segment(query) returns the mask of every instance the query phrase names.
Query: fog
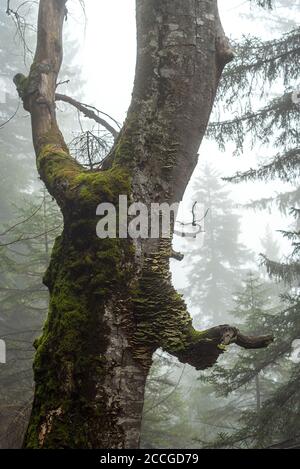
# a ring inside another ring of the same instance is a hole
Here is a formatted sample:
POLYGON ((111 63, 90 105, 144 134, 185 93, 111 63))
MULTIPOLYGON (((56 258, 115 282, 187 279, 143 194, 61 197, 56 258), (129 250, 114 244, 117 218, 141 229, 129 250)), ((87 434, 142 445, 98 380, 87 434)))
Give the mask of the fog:
MULTIPOLYGON (((74 98, 93 106, 112 117, 122 125, 130 103, 135 71, 136 45, 135 0, 88 0, 84 2, 73 0, 68 3, 68 16, 65 25, 65 36, 75 45, 74 49, 66 43, 64 66, 79 68, 81 73, 79 90, 76 81, 77 76, 70 76, 70 83, 62 83, 58 91, 70 94, 75 90, 74 98)), ((266 210, 245 209, 241 206, 254 200, 273 197, 277 194, 295 188, 295 184, 276 180, 269 182, 260 181, 236 184, 223 183, 232 201, 232 212, 240 216, 240 234, 238 239, 252 254, 240 266, 240 278, 249 270, 253 270, 266 281, 266 271, 259 267, 260 259, 259 254, 264 251, 262 240, 268 229, 279 246, 279 260, 285 260, 291 249, 291 241, 282 237, 280 230, 287 230, 294 226, 294 220, 277 209, 275 205, 266 210)), ((207 383, 198 382, 198 374, 190 367, 167 362, 168 358, 162 353, 162 363, 158 367, 159 379, 174 385, 163 390, 171 408, 176 408, 178 398, 180 413, 179 417, 174 410, 174 422, 178 421, 183 442, 186 419, 194 422, 193 432, 199 426, 208 440, 219 433, 215 428, 210 434, 210 427, 195 422, 192 415, 193 410, 187 401, 199 392, 199 419, 203 419, 202 410, 220 408, 218 424, 222 419, 224 407, 246 410, 253 407, 252 390, 245 387, 245 402, 235 404, 238 394, 233 393, 233 400, 217 400, 215 392, 207 383)), ((224 151, 220 150, 216 142, 205 138, 199 149, 199 160, 181 203, 177 219, 181 222, 191 223, 196 180, 203 176, 204 168, 208 165, 217 171, 219 180, 258 166, 276 154, 272 141, 268 144, 257 143, 251 147, 250 137, 246 137, 243 153, 236 155, 234 143, 228 142, 224 151)), ((255 22, 249 15, 258 7, 251 6, 249 1, 235 0, 219 0, 219 8, 225 32, 232 41, 239 41, 246 35, 254 35, 264 40, 273 40, 281 35, 272 28, 272 17, 281 13, 280 9, 271 14, 268 25, 265 17, 259 16, 255 22)), ((190 310, 197 323, 202 312, 204 327, 214 325, 222 312, 227 322, 229 311, 217 311, 211 316, 194 304, 188 291, 192 252, 205 258, 205 251, 199 243, 199 238, 187 241, 182 237, 174 235, 173 248, 186 256, 182 262, 172 259, 170 262, 174 286, 185 295, 190 310)), ((75 111, 70 119, 71 109, 58 105, 58 117, 70 140, 80 128, 82 122, 75 111)), ((269 380, 274 388, 283 380, 280 371, 289 369, 290 362, 286 361, 279 372, 275 366, 264 375, 266 389, 269 380)), ((258 96, 253 99, 258 110, 267 102, 267 98, 285 92, 282 80, 278 79, 273 85, 269 97, 266 93, 261 100, 258 96)), ((34 194, 41 185, 37 174, 32 175, 33 167, 33 147, 30 165, 32 179, 20 191, 26 195, 34 194)), ((278 294, 283 292, 282 284, 270 283, 271 292, 268 297, 271 308, 278 307, 278 294)), ((231 110, 225 109, 217 103, 211 117, 211 122, 231 118, 231 110)), ((29 136, 29 118, 20 105, 13 122, 25 124, 29 136)), ((148 398, 146 409, 160 405, 161 397, 156 389, 148 398)), ((14 84, 5 78, 3 82, 7 96, 15 96, 14 84)), ((220 364, 234 371, 234 366, 230 367, 232 356, 237 351, 235 346, 227 359, 221 359, 220 364)), ((32 58, 31 52, 27 50, 22 72, 28 71, 32 58)), ((2 212, 0 221, 5 227, 8 221, 13 225, 12 215, 2 212)), ((6 136, 13 132, 10 120, 0 131, 6 136)), ((23 52, 16 37, 10 36, 12 42, 16 40, 16 55, 21 56, 23 52)), ((203 238, 210 236, 205 219, 200 222, 204 231, 203 238)), ((146 417, 145 442, 152 442, 146 417)), ((294 19, 295 12, 284 8, 286 19, 294 19)), ((190 435, 187 447, 197 447, 202 441, 195 442, 190 435)), ((147 385, 149 390, 156 377, 155 369, 147 385)), ((15 146, 19 145, 22 160, 22 145, 13 134, 15 146)), ((178 440, 171 439, 170 447, 179 447, 178 440)), ((232 309, 233 291, 231 291, 228 309, 232 309)), ((0 0, 1 11, 5 10, 6 0, 0 0)), ((200 217, 210 208, 203 205, 200 217)), ((4 188, 5 176, 5 167, 1 174, 4 188)), ((14 196, 7 192, 7 201, 14 196)), ((293 292, 297 290, 299 284, 295 284, 293 292)), ((0 43, 0 51, 6 46, 0 43)), ((154 429, 157 423, 154 417, 153 421, 154 429)), ((203 200, 197 200, 200 207, 203 200)), ((34 354, 31 350, 30 361, 34 354)), ((36 19, 33 13, 33 25, 36 19)))

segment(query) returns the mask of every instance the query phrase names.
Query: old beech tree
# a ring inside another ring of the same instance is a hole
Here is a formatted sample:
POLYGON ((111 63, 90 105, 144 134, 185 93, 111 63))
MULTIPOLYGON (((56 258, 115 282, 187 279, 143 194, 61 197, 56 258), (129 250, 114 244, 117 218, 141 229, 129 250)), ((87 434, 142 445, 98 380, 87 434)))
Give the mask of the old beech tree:
POLYGON ((271 336, 247 337, 231 326, 223 325, 204 331, 195 330, 183 299, 174 289, 170 281, 169 260, 174 255, 171 239, 99 239, 96 234, 96 206, 102 202, 111 202, 117 207, 120 194, 127 195, 130 201, 168 203, 180 201, 197 162, 197 152, 206 129, 222 70, 233 57, 220 22, 216 0, 136 0, 137 42, 136 73, 132 99, 126 120, 102 169, 96 171, 86 170, 72 158, 57 123, 55 110, 56 86, 63 55, 62 31, 66 12, 66 0, 40 0, 36 52, 28 77, 18 74, 14 79, 25 108, 31 115, 33 141, 39 175, 60 207, 64 220, 63 232, 56 240, 49 267, 43 280, 50 293, 49 313, 42 335, 35 343, 36 353, 34 364, 35 394, 31 416, 24 443, 26 448, 137 448, 139 442, 145 383, 154 352, 158 347, 199 370, 214 365, 225 344, 234 343, 247 348, 265 347, 273 340, 271 336))

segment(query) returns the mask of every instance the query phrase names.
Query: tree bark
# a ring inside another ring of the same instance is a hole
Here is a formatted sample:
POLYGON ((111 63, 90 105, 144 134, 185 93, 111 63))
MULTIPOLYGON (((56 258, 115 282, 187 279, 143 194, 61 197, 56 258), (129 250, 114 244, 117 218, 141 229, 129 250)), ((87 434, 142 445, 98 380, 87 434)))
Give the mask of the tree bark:
MULTIPOLYGON (((98 238, 96 234, 96 207, 101 202, 111 202, 118 208, 120 194, 127 195, 130 201, 144 202, 149 208, 151 203, 179 202, 197 162, 197 152, 206 128, 223 67, 233 56, 222 29, 215 0, 136 0, 137 32, 137 65, 132 100, 125 123, 101 171, 87 171, 72 158, 57 125, 55 113, 55 90, 62 57, 62 33, 66 0, 40 0, 36 54, 28 78, 18 74, 14 79, 25 108, 31 115, 33 139, 39 173, 47 188, 60 206, 64 220, 63 233, 56 241, 44 280, 50 291, 49 315, 41 337, 36 341, 35 374, 35 394, 32 412, 24 443, 26 448, 137 448, 139 441, 145 382, 151 365, 153 352, 159 347, 200 370, 213 365, 227 344, 234 342, 247 347, 257 347, 256 339, 241 335, 237 329, 224 325, 204 331, 195 331, 183 299, 172 287, 168 259, 174 255, 171 238, 148 239, 98 238)), ((258 339, 260 347, 268 345, 273 338, 267 336, 258 339)))

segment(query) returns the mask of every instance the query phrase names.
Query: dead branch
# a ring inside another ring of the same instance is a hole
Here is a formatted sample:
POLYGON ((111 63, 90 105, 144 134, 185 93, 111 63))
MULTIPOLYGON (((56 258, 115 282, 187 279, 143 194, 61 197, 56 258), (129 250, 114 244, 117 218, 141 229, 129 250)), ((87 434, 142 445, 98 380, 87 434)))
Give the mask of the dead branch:
POLYGON ((12 121, 18 112, 20 105, 20 99, 19 101, 16 109, 10 117, 4 122, 0 124, 0 129, 2 128, 11 121, 12 121))
POLYGON ((43 203, 43 201, 33 212, 33 213, 26 218, 16 223, 5 230, 4 232, 0 233, 0 236, 4 236, 14 229, 18 226, 27 222, 33 218, 38 212, 42 207, 43 203))
POLYGON ((11 4, 10 0, 7 0, 6 14, 11 17, 15 25, 16 29, 16 33, 19 37, 23 45, 23 49, 24 63, 26 58, 26 53, 34 54, 28 45, 26 38, 27 29, 35 31, 33 25, 27 22, 26 17, 29 11, 31 5, 38 5, 38 2, 34 0, 28 0, 23 2, 15 9, 11 8, 11 4), (27 13, 21 14, 22 7, 29 6, 27 13))
MULTIPOLYGON (((84 114, 84 116, 88 118, 93 120, 108 130, 113 136, 116 141, 118 133, 107 121, 96 114, 96 112, 104 114, 97 109, 82 103, 66 95, 57 93, 56 92, 55 97, 55 101, 62 101, 67 103, 73 106, 77 109, 84 114), (93 109, 97 110, 95 113, 93 109)), ((113 120, 110 116, 108 116, 113 120)))
POLYGON ((271 344, 274 339, 273 335, 257 336, 247 336, 243 334, 235 327, 228 325, 220 325, 199 333, 199 337, 198 340, 194 341, 182 351, 176 354, 179 360, 184 363, 188 363, 193 366, 198 370, 204 369, 213 366, 216 362, 220 354, 222 354, 226 349, 226 345, 235 344, 243 348, 250 349, 255 349, 264 348, 271 344))

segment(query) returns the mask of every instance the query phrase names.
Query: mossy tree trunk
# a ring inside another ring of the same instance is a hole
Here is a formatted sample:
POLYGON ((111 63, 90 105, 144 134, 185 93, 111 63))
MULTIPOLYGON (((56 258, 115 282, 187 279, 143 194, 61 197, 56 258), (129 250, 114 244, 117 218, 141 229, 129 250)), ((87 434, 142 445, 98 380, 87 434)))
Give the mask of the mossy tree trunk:
POLYGON ((206 331, 194 331, 183 299, 172 287, 169 270, 169 259, 173 254, 170 239, 99 239, 96 234, 96 207, 101 202, 112 202, 117 208, 120 194, 144 204, 180 201, 197 161, 197 152, 206 128, 223 67, 233 57, 219 20, 216 0, 136 0, 138 49, 135 81, 132 100, 125 123, 102 171, 87 171, 72 158, 57 125, 55 113, 55 89, 62 58, 62 30, 67 0, 39 0, 37 48, 29 77, 15 76, 15 82, 26 109, 31 114, 34 145, 40 177, 61 208, 64 219, 64 228, 53 249, 50 265, 43 279, 50 292, 49 315, 41 338, 36 341, 34 404, 24 444, 28 448, 138 448, 145 383, 154 351, 159 347, 199 369, 213 365, 225 345, 234 342, 246 347, 266 346, 272 337, 250 338, 243 336, 233 327, 219 326, 206 331))

